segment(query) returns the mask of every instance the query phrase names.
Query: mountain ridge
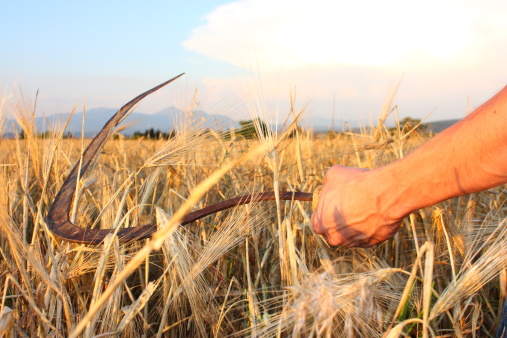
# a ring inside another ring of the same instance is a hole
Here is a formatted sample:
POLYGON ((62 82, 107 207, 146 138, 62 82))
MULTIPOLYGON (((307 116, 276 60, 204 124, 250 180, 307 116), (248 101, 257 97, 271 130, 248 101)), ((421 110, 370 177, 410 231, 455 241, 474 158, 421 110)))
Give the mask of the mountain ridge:
MULTIPOLYGON (((201 128, 210 128, 216 130, 234 128, 238 126, 238 122, 224 115, 212 115, 200 110, 189 112, 185 112, 175 107, 167 107, 153 114, 146 114, 139 112, 132 112, 124 119, 119 127, 121 128, 121 133, 129 136, 138 131, 144 131, 152 128, 164 132, 169 132, 175 129, 179 129, 182 123, 191 123, 201 128)), ((34 120, 38 134, 53 130, 57 130, 64 126, 69 117, 70 119, 66 128, 66 133, 69 133, 76 137, 80 137, 83 129, 83 113, 84 115, 84 133, 85 137, 93 136, 99 132, 110 118, 116 113, 117 109, 104 107, 100 107, 91 109, 85 112, 74 113, 71 118, 70 113, 58 114, 41 117, 36 117, 34 120)), ((10 126, 14 126, 19 130, 21 129, 16 120, 10 118, 5 125, 10 126)), ((13 130, 7 130, 7 132, 13 133, 13 130)))
MULTIPOLYGON (((227 116, 218 114, 209 114, 201 110, 186 112, 171 105, 153 114, 137 112, 130 113, 120 125, 121 133, 126 136, 132 136, 136 131, 141 132, 152 129, 167 133, 173 130, 177 131, 185 126, 191 124, 197 128, 209 128, 215 130, 226 130, 239 127, 239 122, 227 116)), ((116 112, 117 108, 98 107, 87 111, 73 114, 65 131, 75 137, 80 137, 83 128, 82 123, 84 113, 84 137, 92 137, 98 133, 104 125, 116 112)), ((320 116, 313 116, 302 118, 298 124, 304 128, 310 128, 317 132, 325 132, 331 130, 333 124, 335 130, 340 131, 345 125, 356 130, 359 126, 358 121, 348 121, 340 119, 333 120, 320 116)), ((38 134, 54 130, 60 130, 65 124, 71 113, 64 113, 34 118, 38 134)), ((428 130, 438 133, 460 120, 443 120, 424 123, 428 130)), ((7 130, 3 135, 8 137, 13 136, 16 131, 21 129, 16 120, 10 119, 3 125, 8 126, 14 126, 15 129, 7 130)), ((274 125, 270 129, 277 129, 274 125)))

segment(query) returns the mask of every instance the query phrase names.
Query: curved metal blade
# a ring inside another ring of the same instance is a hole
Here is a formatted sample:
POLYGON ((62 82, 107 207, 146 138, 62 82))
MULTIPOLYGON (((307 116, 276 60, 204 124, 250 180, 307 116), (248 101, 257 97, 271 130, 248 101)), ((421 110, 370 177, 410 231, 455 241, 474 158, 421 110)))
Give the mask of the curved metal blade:
MULTIPOLYGON (((113 229, 84 229, 72 223, 69 216, 78 176, 82 176, 95 158, 115 127, 125 118, 133 107, 145 97, 172 82, 185 74, 183 73, 141 94, 126 104, 112 116, 102 129, 90 143, 85 150, 80 161, 75 164, 69 175, 63 184, 50 207, 46 220, 48 228, 57 238, 71 242, 89 244, 98 244, 110 233, 114 231, 113 229), (80 174, 78 173, 81 166, 80 174)), ((118 232, 118 236, 123 243, 132 240, 146 238, 156 231, 156 224, 148 224, 148 225, 131 228, 126 228, 122 229, 118 232)))

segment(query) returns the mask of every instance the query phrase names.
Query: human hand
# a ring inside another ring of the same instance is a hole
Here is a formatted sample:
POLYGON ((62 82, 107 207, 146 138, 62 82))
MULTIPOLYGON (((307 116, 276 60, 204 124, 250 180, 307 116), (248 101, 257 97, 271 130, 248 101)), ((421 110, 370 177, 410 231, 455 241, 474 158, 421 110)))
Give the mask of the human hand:
POLYGON ((388 216, 392 214, 389 209, 396 206, 391 205, 389 199, 387 183, 377 177, 371 177, 373 172, 365 169, 352 168, 335 165, 329 169, 325 176, 323 186, 316 209, 312 215, 311 223, 315 232, 324 236, 329 244, 333 246, 360 247, 370 247, 393 237, 400 227, 403 218, 395 218, 388 216))

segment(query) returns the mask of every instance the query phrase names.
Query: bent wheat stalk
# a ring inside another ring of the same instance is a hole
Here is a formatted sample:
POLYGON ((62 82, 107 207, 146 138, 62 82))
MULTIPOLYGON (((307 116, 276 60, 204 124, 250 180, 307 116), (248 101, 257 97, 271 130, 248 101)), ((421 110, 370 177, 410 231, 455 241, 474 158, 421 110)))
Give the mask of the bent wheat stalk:
MULTIPOLYGON (((48 228, 55 237, 70 242, 82 244, 100 244, 108 234, 113 233, 115 229, 89 229, 83 228, 71 222, 70 217, 71 206, 78 178, 84 175, 89 166, 96 157, 116 126, 128 115, 134 106, 147 96, 184 75, 183 73, 143 93, 126 104, 116 112, 86 148, 80 161, 76 163, 65 181, 50 207, 46 220, 48 228)), ((220 202, 196 211, 187 214, 182 220, 181 225, 187 224, 204 217, 239 205, 255 202, 275 200, 275 191, 240 196, 220 202)), ((157 231, 157 223, 151 223, 146 225, 121 229, 117 234, 121 243, 148 238, 157 231)), ((279 191, 279 200, 291 200, 312 201, 312 193, 279 191)))

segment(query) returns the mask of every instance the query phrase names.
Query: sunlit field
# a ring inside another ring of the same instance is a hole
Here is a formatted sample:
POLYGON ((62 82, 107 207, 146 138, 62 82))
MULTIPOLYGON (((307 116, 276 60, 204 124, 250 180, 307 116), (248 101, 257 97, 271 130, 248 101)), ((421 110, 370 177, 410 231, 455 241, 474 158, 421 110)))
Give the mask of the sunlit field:
POLYGON ((124 337, 245 336, 289 336, 366 337, 431 336, 450 337, 495 335, 506 290, 507 239, 505 186, 443 202, 416 212, 406 218, 400 231, 393 239, 369 249, 330 248, 310 227, 311 202, 272 201, 242 206, 210 216, 183 227, 173 225, 170 219, 206 178, 233 161, 233 168, 207 184, 204 195, 191 205, 193 210, 246 193, 277 190, 313 192, 330 166, 337 164, 371 169, 401 158, 432 136, 409 125, 388 128, 383 121, 387 114, 397 111, 386 106, 377 125, 357 130, 345 129, 340 133, 316 134, 310 131, 293 128, 287 133, 272 131, 258 140, 246 139, 241 135, 210 132, 189 120, 181 123, 174 138, 167 140, 127 139, 120 136, 109 140, 97 160, 80 180, 76 192, 71 218, 79 225, 89 228, 131 227, 157 221, 163 232, 161 246, 145 251, 150 239, 121 245, 113 235, 98 246, 71 244, 55 239, 47 229, 45 220, 50 204, 89 140, 65 139, 62 125, 54 135, 39 137, 30 118, 33 102, 12 103, 6 102, 0 112, 0 119, 6 120, 7 111, 14 113, 24 130, 24 139, 0 139, 0 336, 15 337, 120 336, 124 337), (265 147, 257 154, 251 153, 261 145, 265 147))

